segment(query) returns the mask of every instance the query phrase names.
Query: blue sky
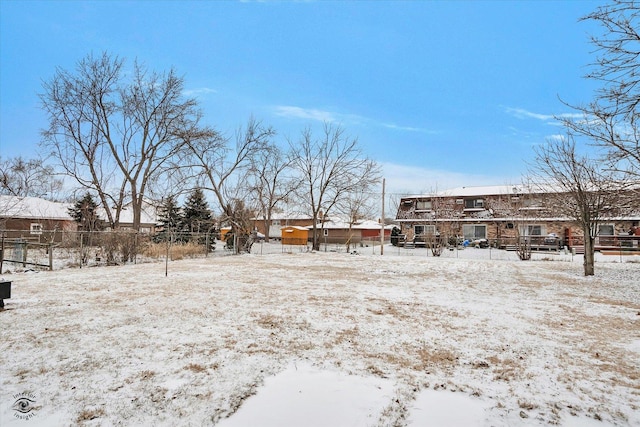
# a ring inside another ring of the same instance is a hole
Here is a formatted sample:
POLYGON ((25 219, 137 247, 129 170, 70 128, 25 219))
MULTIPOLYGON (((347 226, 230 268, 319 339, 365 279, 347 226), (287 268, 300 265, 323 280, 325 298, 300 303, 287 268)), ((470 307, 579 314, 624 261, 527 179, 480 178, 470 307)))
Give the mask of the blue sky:
POLYGON ((599 30, 591 23, 577 20, 605 3, 590 1, 311 1, 307 2, 159 1, 0 1, 0 156, 33 156, 46 120, 37 95, 58 67, 73 69, 77 61, 89 54, 107 51, 126 59, 130 66, 136 58, 150 69, 164 72, 172 67, 184 77, 188 94, 199 99, 206 123, 230 134, 252 116, 277 129, 279 141, 295 140, 308 125, 320 132, 323 120, 342 125, 350 136, 357 137, 364 152, 382 164, 389 191, 415 193, 461 186, 517 183, 533 157, 533 148, 563 131, 553 120, 553 115, 572 113, 558 98, 574 103, 589 101, 595 85, 583 77, 594 57, 588 36, 599 30))

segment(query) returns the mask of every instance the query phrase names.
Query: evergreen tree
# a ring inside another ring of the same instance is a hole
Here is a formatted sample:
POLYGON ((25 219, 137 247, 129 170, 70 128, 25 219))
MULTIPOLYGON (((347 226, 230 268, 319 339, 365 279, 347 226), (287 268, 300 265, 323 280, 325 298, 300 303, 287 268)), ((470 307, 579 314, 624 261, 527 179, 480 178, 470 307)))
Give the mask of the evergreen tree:
POLYGON ((158 218, 159 225, 164 230, 158 234, 159 240, 165 240, 170 233, 174 233, 182 231, 183 225, 183 218, 181 210, 177 204, 176 197, 172 195, 168 195, 163 201, 159 209, 158 218))
POLYGON ((189 195, 184 208, 183 222, 185 231, 194 232, 207 232, 212 224, 212 217, 202 189, 197 188, 189 195))
POLYGON ((98 217, 97 208, 97 204, 90 193, 86 193, 82 199, 76 201, 72 207, 68 208, 68 213, 80 226, 80 230, 85 231, 95 231, 101 228, 100 220, 98 217))

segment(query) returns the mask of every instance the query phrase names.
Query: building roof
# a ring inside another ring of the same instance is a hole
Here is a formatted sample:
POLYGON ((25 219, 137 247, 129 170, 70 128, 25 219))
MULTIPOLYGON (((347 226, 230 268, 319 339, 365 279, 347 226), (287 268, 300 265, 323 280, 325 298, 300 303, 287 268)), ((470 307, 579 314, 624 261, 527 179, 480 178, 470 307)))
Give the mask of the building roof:
MULTIPOLYGON (((381 224, 376 221, 370 220, 365 220, 354 224, 350 226, 347 221, 335 220, 330 220, 324 222, 323 229, 347 229, 351 228, 353 229, 378 230, 381 228, 381 224)), ((394 225, 386 225, 384 229, 392 229, 394 225)))
MULTIPOLYGON (((158 219, 157 212, 156 208, 149 204, 144 203, 142 208, 140 222, 141 224, 145 224, 147 225, 152 224, 154 225, 158 223, 158 219)), ((129 224, 133 224, 133 211, 130 205, 124 207, 120 213, 119 224, 124 225, 129 224)), ((107 221, 107 216, 104 209, 100 208, 96 211, 98 212, 98 217, 103 220, 107 221)), ((111 213, 115 214, 115 210, 111 213)))
MULTIPOLYGON (((35 197, 21 197, 4 195, 0 195, 0 217, 9 218, 31 219, 46 220, 44 219, 73 221, 73 218, 68 214, 68 209, 73 207, 73 203, 66 203, 54 202, 35 197)), ((141 224, 157 224, 157 217, 156 208, 150 204, 144 203, 141 215, 141 224)), ((120 218, 120 224, 133 224, 133 212, 129 205, 121 211, 120 218)), ((104 209, 98 208, 97 213, 99 218, 103 220, 107 218, 104 209)))
POLYGON ((47 219, 52 220, 62 220, 73 221, 73 218, 69 215, 68 210, 73 204, 67 203, 53 202, 41 198, 33 197, 21 197, 4 195, 0 195, 0 217, 10 218, 33 219, 43 220, 47 219))
POLYGON ((304 231, 308 231, 309 229, 309 227, 296 226, 286 226, 281 228, 281 230, 284 232, 289 232, 295 230, 304 231))
MULTIPOLYGON (((281 221, 290 220, 313 220, 313 217, 307 214, 296 212, 274 212, 271 216, 271 220, 277 220, 281 221)), ((251 219, 254 220, 262 221, 266 218, 262 215, 251 219)))
POLYGON ((431 197, 435 196, 442 197, 466 197, 483 196, 496 195, 519 194, 524 194, 540 192, 541 191, 535 191, 530 187, 519 184, 514 185, 479 186, 470 186, 458 187, 441 191, 431 194, 426 194, 410 196, 405 198, 431 197))

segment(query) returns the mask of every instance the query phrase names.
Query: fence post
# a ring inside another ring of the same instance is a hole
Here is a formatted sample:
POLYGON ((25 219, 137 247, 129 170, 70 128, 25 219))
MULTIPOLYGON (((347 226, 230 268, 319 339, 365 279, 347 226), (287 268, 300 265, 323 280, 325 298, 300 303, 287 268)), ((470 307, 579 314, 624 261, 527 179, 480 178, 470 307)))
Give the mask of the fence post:
POLYGON ((619 239, 618 238, 619 250, 620 261, 622 264, 623 260, 622 245, 622 241, 619 239))
POLYGON ((22 265, 24 269, 26 267, 27 255, 27 242, 23 242, 25 243, 21 243, 22 247, 22 259, 23 263, 22 265))
POLYGON ((49 262, 49 271, 53 271, 53 244, 51 243, 50 242, 48 246, 49 262))

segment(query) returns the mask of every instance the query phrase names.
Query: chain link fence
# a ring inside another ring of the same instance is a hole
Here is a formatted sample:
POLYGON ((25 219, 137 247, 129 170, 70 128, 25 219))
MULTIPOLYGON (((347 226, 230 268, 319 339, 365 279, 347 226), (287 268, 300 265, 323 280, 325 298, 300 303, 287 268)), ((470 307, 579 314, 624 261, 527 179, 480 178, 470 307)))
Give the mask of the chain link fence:
MULTIPOLYGON (((6 237, 8 233, 2 233, 0 248, 0 273, 33 269, 48 270, 142 263, 146 262, 173 261, 188 258, 199 258, 229 256, 237 253, 228 241, 220 241, 215 233, 140 233, 129 230, 116 231, 85 232, 57 231, 53 233, 15 237, 6 237)), ((380 255, 453 258, 464 258, 513 261, 520 259, 517 249, 520 242, 508 240, 451 244, 447 242, 416 242, 410 245, 391 245, 387 239, 382 247, 379 238, 369 238, 356 242, 320 242, 320 252, 349 253, 359 255, 380 255)), ((600 248, 598 261, 640 262, 640 253, 637 236, 599 239, 598 243, 607 245, 600 248)), ((529 240, 532 260, 582 261, 582 254, 557 241, 529 240)), ((272 239, 269 243, 258 239, 251 247, 251 254, 262 255, 273 253, 298 253, 311 252, 311 242, 300 241, 293 244, 272 239)))
POLYGON ((189 257, 207 257, 218 249, 225 255, 232 252, 223 250, 225 243, 218 241, 213 233, 159 233, 153 234, 136 232, 132 230, 81 232, 59 231, 34 234, 27 233, 19 237, 5 237, 17 235, 15 231, 8 230, 2 232, 0 247, 0 272, 23 269, 47 269, 76 268, 149 262, 167 258, 173 260, 189 257))

